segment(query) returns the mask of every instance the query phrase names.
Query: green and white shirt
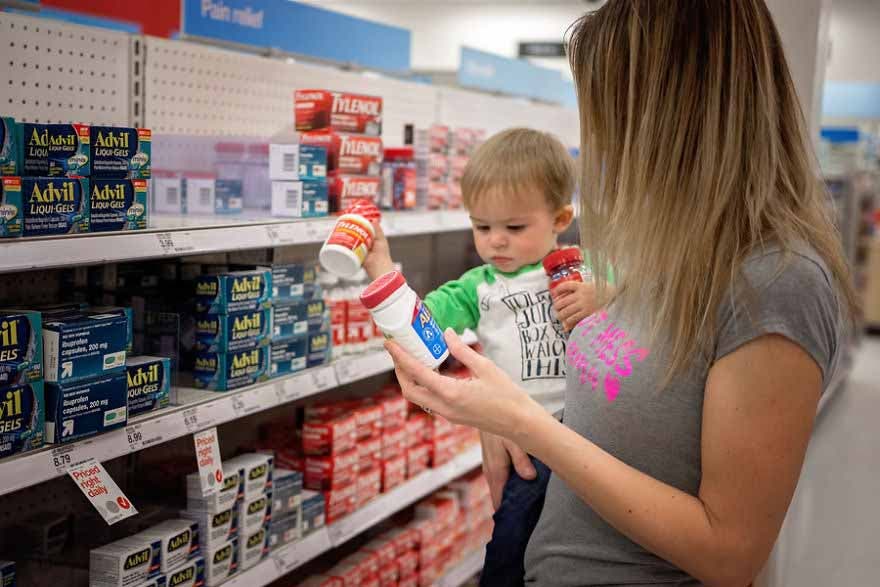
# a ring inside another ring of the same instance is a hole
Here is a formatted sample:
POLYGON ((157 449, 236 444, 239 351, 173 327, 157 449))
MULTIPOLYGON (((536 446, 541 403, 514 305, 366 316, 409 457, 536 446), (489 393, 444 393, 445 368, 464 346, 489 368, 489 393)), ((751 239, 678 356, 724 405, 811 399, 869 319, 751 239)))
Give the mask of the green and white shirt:
POLYGON ((426 296, 424 301, 441 328, 451 327, 459 334, 468 328, 475 331, 486 355, 537 400, 543 403, 561 397, 565 386, 565 356, 567 335, 557 319, 548 288, 548 279, 540 262, 523 268, 513 273, 504 273, 489 265, 480 266, 465 273, 460 279, 448 282, 426 296))

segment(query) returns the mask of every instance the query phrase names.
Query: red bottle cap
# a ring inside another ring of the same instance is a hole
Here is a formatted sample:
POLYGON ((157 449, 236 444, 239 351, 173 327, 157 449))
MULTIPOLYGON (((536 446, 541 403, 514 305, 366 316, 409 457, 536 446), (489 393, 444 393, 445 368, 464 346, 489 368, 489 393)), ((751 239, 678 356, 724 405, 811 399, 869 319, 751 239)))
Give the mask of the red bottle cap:
POLYGON ((552 252, 543 259, 543 264, 545 271, 548 275, 552 274, 559 266, 577 263, 583 263, 583 258, 581 252, 577 247, 567 247, 552 252))
POLYGON ((360 300, 367 309, 374 309, 387 299, 390 295, 402 286, 406 285, 406 281, 402 274, 398 271, 392 271, 383 275, 371 283, 364 291, 360 297, 360 300))

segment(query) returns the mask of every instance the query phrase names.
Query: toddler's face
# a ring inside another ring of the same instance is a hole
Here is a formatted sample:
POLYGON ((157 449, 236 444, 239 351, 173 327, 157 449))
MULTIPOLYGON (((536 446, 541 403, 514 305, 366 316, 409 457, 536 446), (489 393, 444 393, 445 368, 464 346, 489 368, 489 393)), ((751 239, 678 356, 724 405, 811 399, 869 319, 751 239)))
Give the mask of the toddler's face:
POLYGON ((520 197, 506 200, 487 193, 469 210, 476 249, 483 261, 506 273, 514 272, 524 266, 538 262, 557 246, 557 236, 567 228, 571 221, 570 206, 555 213, 547 203, 543 195, 538 192, 526 192, 520 197))

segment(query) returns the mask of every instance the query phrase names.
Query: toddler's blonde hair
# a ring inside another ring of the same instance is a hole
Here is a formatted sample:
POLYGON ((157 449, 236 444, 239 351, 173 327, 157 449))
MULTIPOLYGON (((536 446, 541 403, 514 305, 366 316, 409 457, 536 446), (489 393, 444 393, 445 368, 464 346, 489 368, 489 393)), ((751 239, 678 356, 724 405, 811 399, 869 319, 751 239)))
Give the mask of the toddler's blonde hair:
POLYGON ((512 128, 494 135, 479 147, 466 166, 461 183, 464 206, 469 209, 482 197, 491 191, 504 196, 523 196, 527 190, 536 190, 542 193, 553 211, 557 211, 571 203, 575 185, 574 160, 560 141, 550 134, 527 128, 512 128))

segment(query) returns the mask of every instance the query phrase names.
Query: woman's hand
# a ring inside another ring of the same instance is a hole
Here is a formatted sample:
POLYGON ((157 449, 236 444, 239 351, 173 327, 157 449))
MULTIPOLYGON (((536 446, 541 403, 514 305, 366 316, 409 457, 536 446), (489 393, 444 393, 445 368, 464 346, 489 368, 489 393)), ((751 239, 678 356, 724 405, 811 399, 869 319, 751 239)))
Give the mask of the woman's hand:
POLYGON ((480 433, 483 459, 482 467, 489 486, 493 506, 496 510, 500 507, 503 495, 503 489, 509 477, 512 464, 517 474, 524 479, 531 480, 536 477, 537 473, 526 452, 510 440, 485 432, 480 433))
POLYGON ((381 227, 378 223, 373 223, 375 234, 372 246, 363 263, 363 267, 372 281, 394 269, 393 261, 391 256, 390 245, 381 227))
POLYGON ((571 331, 580 321, 594 313, 599 307, 596 295, 596 289, 594 284, 589 282, 563 282, 552 290, 553 305, 560 322, 567 331, 571 331))
POLYGON ((544 409, 513 383, 509 377, 489 360, 466 345, 452 330, 448 329, 444 336, 452 355, 469 369, 472 375, 471 379, 463 380, 443 376, 425 366, 392 341, 386 341, 385 346, 394 360, 396 373, 404 395, 410 401, 454 422, 478 428, 483 431, 510 438, 528 429, 532 418, 539 414, 552 418, 544 409))

